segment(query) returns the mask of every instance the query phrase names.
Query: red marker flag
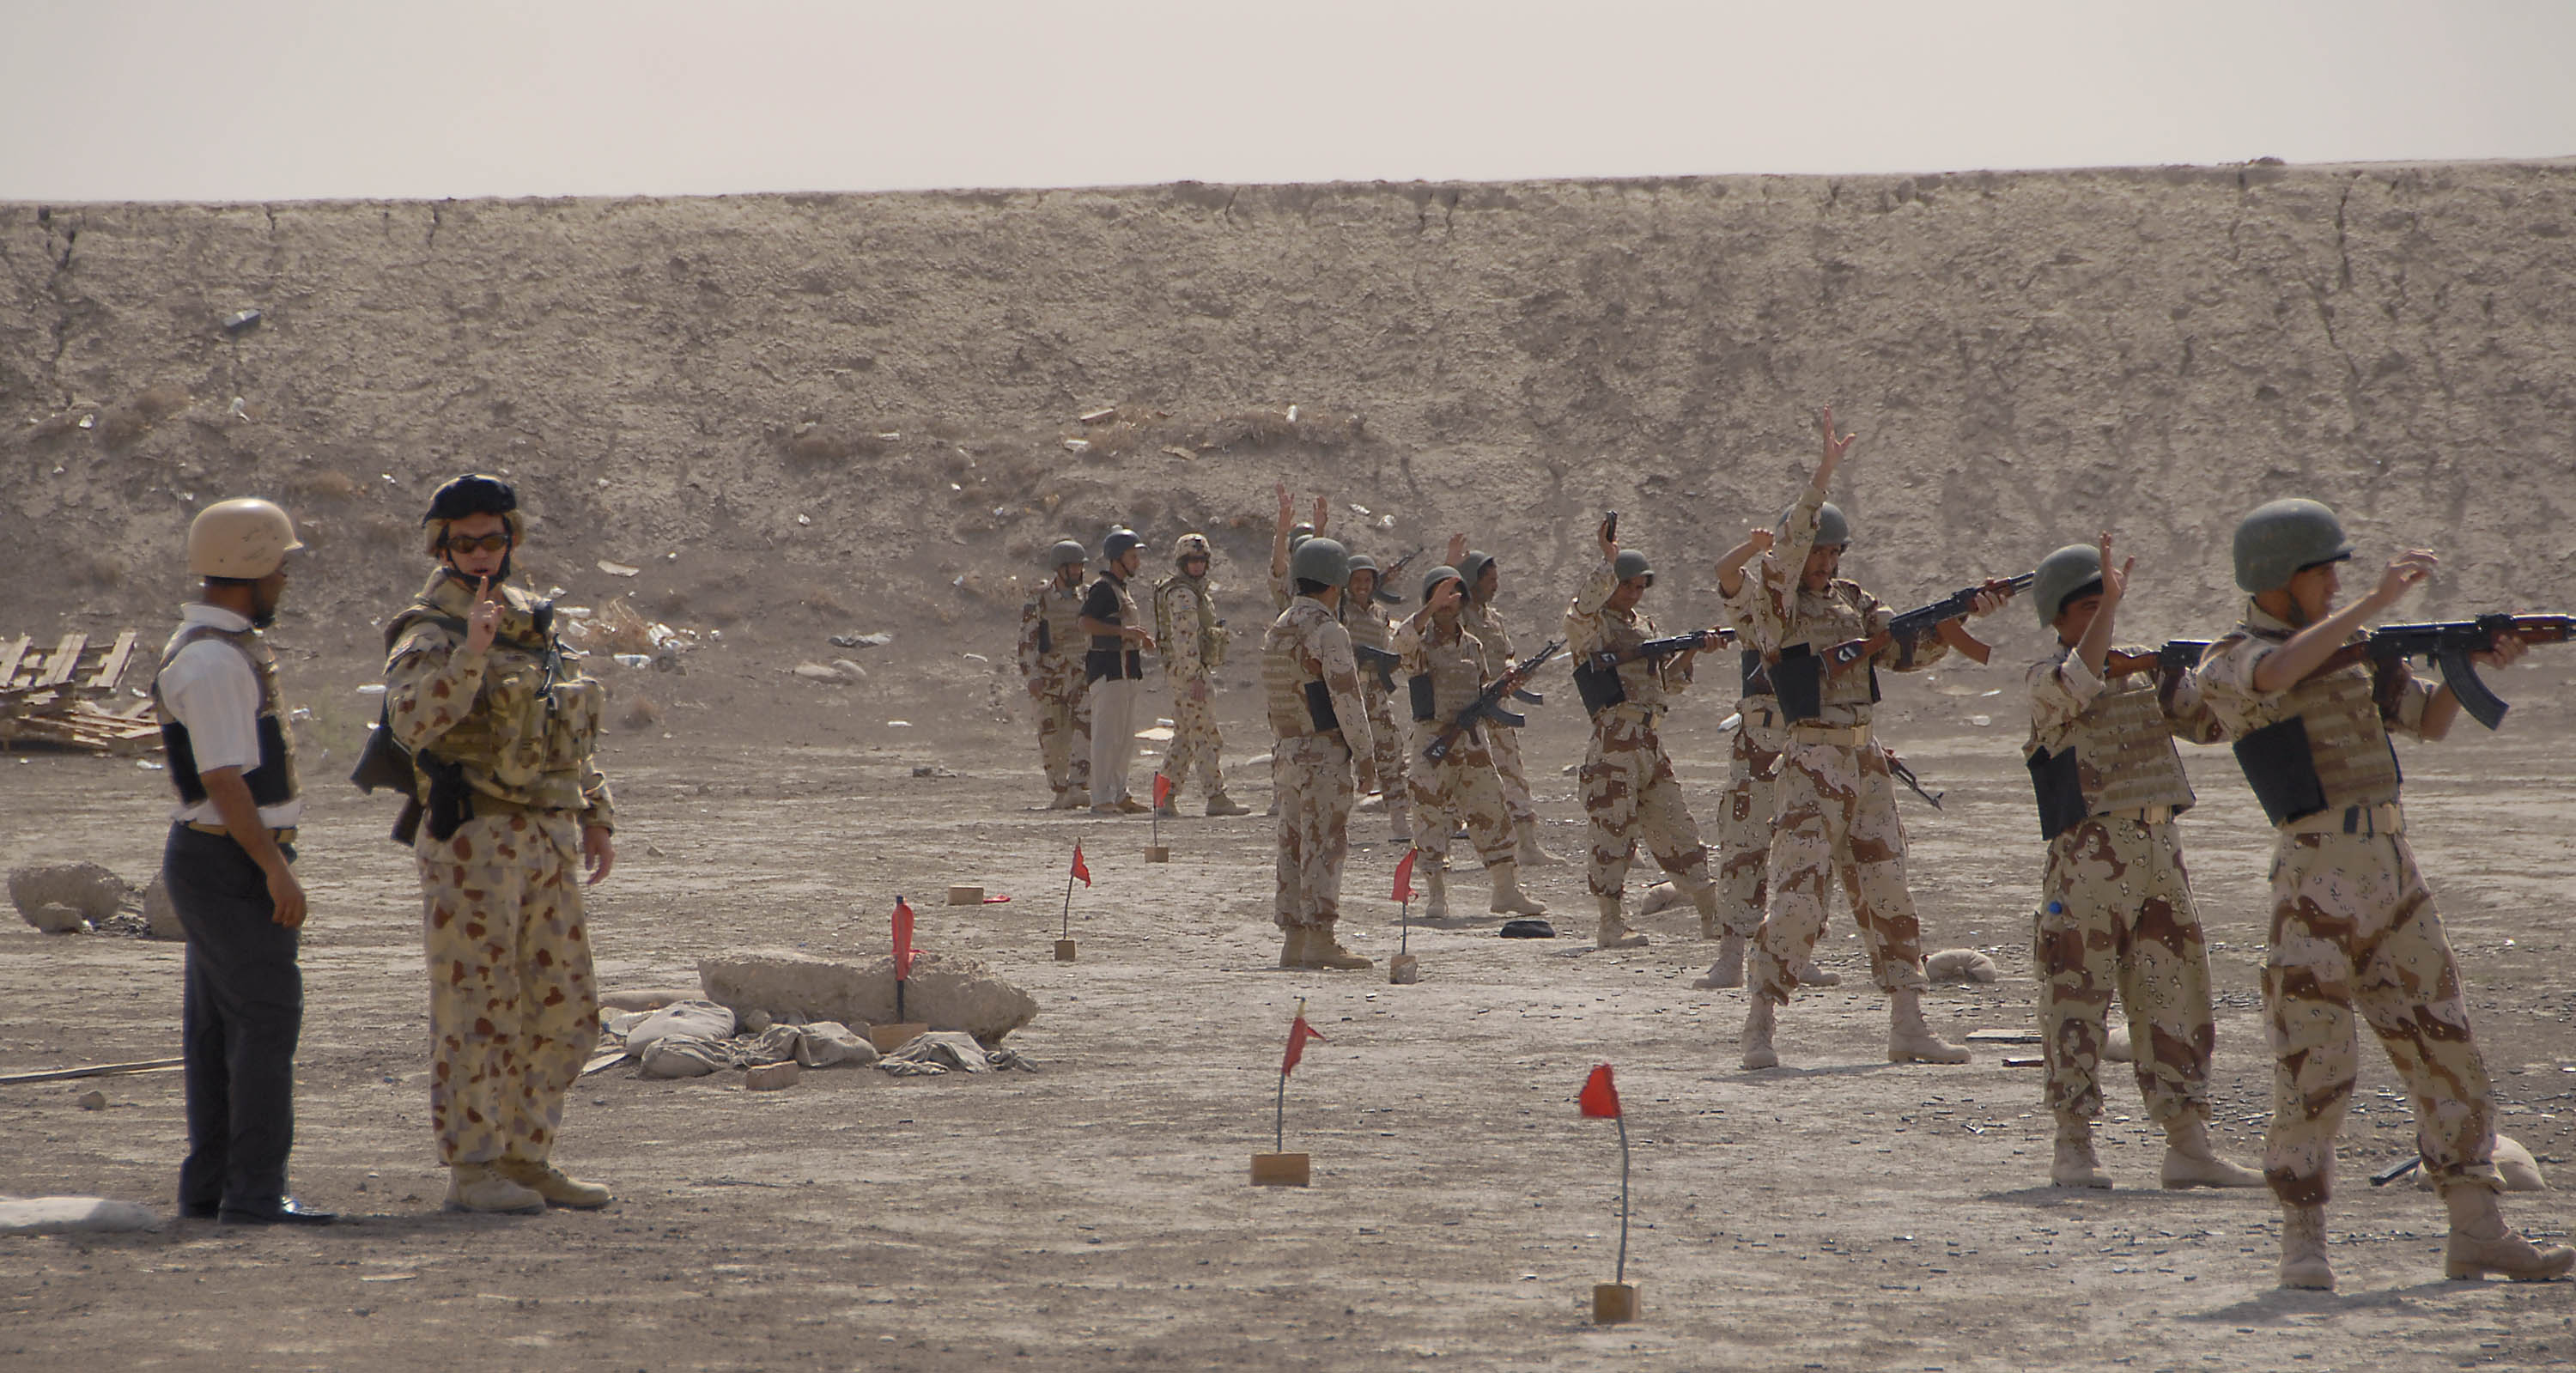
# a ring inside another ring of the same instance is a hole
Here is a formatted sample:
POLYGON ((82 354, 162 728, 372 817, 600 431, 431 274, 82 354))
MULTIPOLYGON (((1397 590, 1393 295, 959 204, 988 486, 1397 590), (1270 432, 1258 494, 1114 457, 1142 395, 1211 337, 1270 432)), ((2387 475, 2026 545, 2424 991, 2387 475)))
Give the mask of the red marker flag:
POLYGON ((892 919, 895 974, 898 981, 908 978, 914 955, 912 944, 914 913, 900 895, 892 919))
POLYGON ((1281 1071, 1284 1079, 1301 1061, 1304 1044, 1308 1039, 1323 1040, 1323 1036, 1310 1025, 1302 1014, 1302 1009, 1293 1020, 1281 1071))
POLYGON ((1168 803, 1173 789, 1173 781, 1170 777, 1158 772, 1154 777, 1153 790, 1153 804, 1158 809, 1165 807, 1168 803))
POLYGON ((1410 880, 1419 853, 1419 849, 1409 849, 1396 870, 1391 898, 1401 903, 1408 902, 1415 893, 1410 880))
POLYGON ((1622 1115, 1620 1103, 1613 1079, 1611 1066, 1605 1063, 1595 1067, 1578 1095, 1579 1112, 1583 1117, 1618 1118, 1622 1115))
POLYGON ((1074 851, 1070 870, 1072 878, 1078 878, 1087 887, 1092 885, 1091 873, 1084 861, 1079 840, 1074 851))

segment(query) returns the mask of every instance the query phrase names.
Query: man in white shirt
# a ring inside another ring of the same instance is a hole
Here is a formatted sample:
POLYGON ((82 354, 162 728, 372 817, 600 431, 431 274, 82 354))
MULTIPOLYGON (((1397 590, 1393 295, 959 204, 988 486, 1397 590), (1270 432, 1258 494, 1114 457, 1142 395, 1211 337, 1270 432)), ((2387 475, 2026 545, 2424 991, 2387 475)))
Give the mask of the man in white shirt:
POLYGON ((286 512, 267 501, 241 498, 207 507, 189 528, 188 570, 204 579, 201 598, 184 606, 181 624, 165 648, 152 690, 178 803, 165 849, 163 879, 186 936, 183 1044, 191 1150, 180 1171, 181 1214, 249 1224, 329 1224, 333 1215, 305 1207, 286 1192, 286 1161, 292 1145, 292 1074, 303 1006, 297 947, 307 899, 292 869, 295 831, 302 807, 274 655, 259 631, 272 623, 286 580, 286 554, 301 548, 286 512))

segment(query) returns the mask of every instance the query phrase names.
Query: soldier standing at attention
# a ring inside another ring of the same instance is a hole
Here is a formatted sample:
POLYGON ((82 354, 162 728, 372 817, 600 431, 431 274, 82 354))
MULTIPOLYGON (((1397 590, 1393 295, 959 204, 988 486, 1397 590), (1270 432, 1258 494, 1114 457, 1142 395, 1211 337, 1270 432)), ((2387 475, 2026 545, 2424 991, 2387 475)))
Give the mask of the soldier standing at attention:
MULTIPOLYGON (((1170 782, 1170 798, 1177 798, 1193 762, 1197 764, 1206 797, 1205 814, 1214 817, 1249 815, 1249 809, 1232 801, 1225 792, 1221 764, 1222 740, 1213 709, 1213 674, 1222 665, 1228 636, 1214 613, 1212 590, 1208 582, 1213 550, 1203 533, 1182 534, 1174 548, 1175 571, 1156 586, 1154 596, 1156 635, 1160 659, 1173 696, 1175 733, 1159 773, 1170 782)), ((1162 815, 1172 819, 1178 812, 1167 799, 1162 815)))
POLYGON ((1275 919, 1283 934, 1281 967, 1362 969, 1373 962, 1346 949, 1337 940, 1338 898, 1347 846, 1347 822, 1359 791, 1375 786, 1373 748, 1348 635, 1334 614, 1348 578, 1347 553, 1340 543, 1320 537, 1307 540, 1293 555, 1289 571, 1298 596, 1266 632, 1263 647, 1264 700, 1274 736, 1274 777, 1280 800, 1275 919))
MULTIPOLYGON (((1467 550, 1463 533, 1451 536, 1449 565, 1456 568, 1467 586, 1467 603, 1462 613, 1466 627, 1486 648, 1484 670, 1488 681, 1516 664, 1516 653, 1496 603, 1500 582, 1499 565, 1491 554, 1467 550)), ((1541 846, 1538 823, 1514 728, 1488 724, 1489 746, 1509 814, 1514 822, 1520 862, 1528 866, 1555 866, 1565 861, 1541 846)))
MULTIPOLYGON (((1772 1040, 1777 1007, 1786 1004, 1824 924, 1826 874, 1838 871, 1868 951, 1876 983, 1890 998, 1889 1061, 1958 1064, 1970 1061, 1966 1047, 1938 1040, 1922 1017, 1919 993, 1927 986, 1917 918, 1904 875, 1904 833, 1895 808, 1889 756, 1874 736, 1871 721, 1877 670, 1916 671, 1942 659, 1954 642, 1974 643, 1953 621, 1942 624, 1939 641, 1917 644, 1891 639, 1845 672, 1824 671, 1824 652, 1837 644, 1883 632, 1894 613, 1856 584, 1838 576, 1842 546, 1821 542, 1821 514, 1833 475, 1855 436, 1836 436, 1829 408, 1820 417, 1825 451, 1811 484, 1786 515, 1745 594, 1752 600, 1745 618, 1788 725, 1777 771, 1768 914, 1760 929, 1750 1007, 1742 1037, 1744 1069, 1777 1066, 1772 1040)), ((1976 597, 1974 615, 1990 614, 2006 597, 1990 592, 1976 597)))
POLYGON ((387 725, 412 754, 426 816, 415 845, 422 881, 432 1040, 431 1113, 441 1159, 451 1170, 448 1209, 481 1212, 600 1207, 612 1200, 609 1188, 569 1177, 551 1163, 567 1094, 596 1041, 600 1021, 578 869, 595 885, 613 870, 615 807, 595 756, 603 703, 600 685, 566 665, 552 629, 552 606, 508 583, 525 527, 513 489, 496 477, 459 476, 436 490, 423 522, 436 567, 416 598, 387 624, 387 725))
POLYGON ((1090 637, 1085 666, 1092 730, 1090 785, 1093 815, 1141 814, 1150 808, 1130 795, 1127 776, 1136 750, 1134 721, 1136 700, 1141 689, 1142 653, 1155 650, 1155 636, 1139 623, 1141 616, 1129 583, 1141 566, 1141 537, 1123 527, 1113 529, 1103 541, 1103 574, 1092 583, 1080 608, 1079 628, 1090 637))
POLYGON ((1692 678, 1697 650, 1659 658, 1636 657, 1605 670, 1589 664, 1592 654, 1626 652, 1657 636, 1654 622, 1637 608, 1655 578, 1645 554, 1620 548, 1606 519, 1596 535, 1603 559, 1573 594, 1564 620, 1566 642, 1577 664, 1577 685, 1592 720, 1592 739, 1579 774, 1591 838, 1588 884, 1599 908, 1598 948, 1643 947, 1648 937, 1627 927, 1622 915, 1625 874, 1641 843, 1707 920, 1716 917, 1716 894, 1706 874, 1706 853, 1657 730, 1662 716, 1692 678))
POLYGON ((164 650, 151 692, 178 801, 165 847, 162 878, 185 935, 182 1035, 190 1151, 180 1170, 179 1204, 182 1215, 234 1223, 328 1224, 332 1214, 304 1207, 287 1192, 287 1163, 293 1140, 293 1065, 304 1007, 297 949, 308 902, 291 866, 302 803, 274 654, 261 632, 272 623, 286 583, 288 554, 301 548, 286 511, 262 499, 234 499, 210 505, 192 520, 187 541, 187 567, 204 582, 164 650))
MULTIPOLYGON (((2332 665, 2338 651, 2363 640, 2363 625, 2435 572, 2437 556, 2419 548, 2392 559, 2369 594, 2337 611, 2338 568, 2354 551, 2332 511, 2315 501, 2288 498, 2257 507, 2234 532, 2234 580, 2251 597, 2239 625, 2204 653, 2201 685, 2276 833, 2270 879, 2274 903, 2263 985, 2275 1058, 2274 1103, 2264 1174, 2284 1209, 2280 1286, 2331 1290, 2324 1226, 2337 1134, 2359 1068, 2353 1010, 2369 1021, 2412 1097, 2422 1166, 2439 1189, 2451 1217, 2444 1273, 2455 1281, 2497 1272, 2517 1280, 2557 1279, 2576 1267, 2576 1249, 2536 1246, 2505 1224, 2498 1207, 2491 1083, 2474 1041, 2454 955, 2405 835, 2391 730, 2434 741, 2446 736, 2460 706, 2448 686, 2432 690, 2397 661, 2376 672, 2369 658, 2332 665)), ((2499 665, 2518 659, 2525 645, 2510 636, 2478 661, 2499 665)))
POLYGON ((1423 607, 1397 630, 1393 641, 1406 681, 1413 727, 1408 768, 1414 819, 1414 846, 1428 858, 1426 919, 1440 920, 1448 916, 1446 881, 1453 815, 1461 818, 1493 885, 1489 909, 1496 914, 1544 915, 1547 907, 1527 895, 1518 883, 1515 842, 1487 741, 1496 726, 1481 718, 1455 739, 1446 755, 1435 763, 1424 752, 1482 693, 1487 653, 1463 624, 1464 581, 1455 570, 1440 566, 1425 575, 1423 607))
POLYGON ((1047 557, 1051 578, 1037 587, 1024 608, 1016 661, 1035 705, 1042 761, 1052 794, 1051 810, 1087 807, 1091 758, 1090 715, 1084 669, 1086 640, 1079 623, 1083 597, 1082 574, 1088 559, 1082 544, 1068 539, 1054 544, 1047 557))
POLYGON ((2262 1176, 2216 1156, 2209 1140, 2208 1070, 2214 1044, 2208 960, 2173 817, 2195 803, 2172 740, 2215 743, 2221 733, 2188 669, 2163 677, 2151 649, 2112 654, 2113 627, 2135 559, 2112 569, 2107 531, 2096 546, 2069 545, 2042 559, 2032 588, 2038 616, 2057 635, 2055 650, 2028 669, 2033 729, 2024 752, 2034 780, 2047 855, 2034 943, 2048 1103, 2058 1127, 2050 1180, 2059 1187, 2111 1187, 2094 1151, 2092 1128, 2103 1107, 2098 1068, 2114 989, 2130 1020, 2136 1079, 2150 1115, 2169 1140, 2159 1177, 2164 1188, 2260 1186, 2262 1176))
POLYGON ((1409 843, 1412 838, 1404 733, 1396 728, 1392 705, 1393 627, 1377 599, 1381 571, 1373 559, 1354 552, 1348 560, 1350 570, 1338 616, 1352 640, 1355 653, 1360 659, 1362 685, 1375 747, 1376 773, 1394 843, 1409 843))

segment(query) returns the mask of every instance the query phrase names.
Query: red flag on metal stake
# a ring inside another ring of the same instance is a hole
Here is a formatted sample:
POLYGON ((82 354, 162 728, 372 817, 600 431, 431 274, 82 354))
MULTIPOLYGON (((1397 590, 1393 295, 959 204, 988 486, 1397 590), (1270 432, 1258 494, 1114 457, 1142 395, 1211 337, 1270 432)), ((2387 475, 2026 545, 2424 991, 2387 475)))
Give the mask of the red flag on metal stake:
POLYGON ((1087 887, 1092 885, 1091 873, 1084 861, 1079 840, 1077 840, 1070 871, 1072 877, 1077 878, 1087 887))
POLYGON ((1158 810, 1167 805, 1173 789, 1173 779, 1158 772, 1154 777, 1153 790, 1153 804, 1158 810))
POLYGON ((1391 898, 1401 903, 1408 902, 1414 894, 1411 879, 1419 849, 1409 849, 1395 872, 1393 888, 1391 898))
POLYGON ((1610 1065, 1603 1063, 1595 1066, 1578 1096, 1579 1113, 1586 1117, 1619 1118, 1622 1113, 1610 1065))
POLYGON ((915 914, 900 895, 893 914, 893 954, 896 980, 901 981, 907 978, 913 962, 914 953, 912 943, 915 914))
POLYGON ((1284 1078, 1301 1062, 1304 1042, 1309 1039, 1324 1040, 1323 1036, 1310 1025, 1302 1014, 1302 1001, 1300 1011, 1293 1020, 1281 1071, 1284 1078))

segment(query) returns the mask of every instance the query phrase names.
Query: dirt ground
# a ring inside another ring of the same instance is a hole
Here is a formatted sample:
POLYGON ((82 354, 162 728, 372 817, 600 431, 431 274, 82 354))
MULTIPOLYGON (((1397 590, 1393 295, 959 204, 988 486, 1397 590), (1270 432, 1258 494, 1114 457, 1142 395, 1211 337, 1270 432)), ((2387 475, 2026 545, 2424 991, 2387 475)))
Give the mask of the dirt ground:
MULTIPOLYGON (((609 1211, 515 1219, 445 1216, 427 1129, 424 1002, 410 861, 382 839, 383 807, 319 784, 302 860, 313 899, 294 1187, 357 1222, 320 1232, 243 1232, 186 1222, 136 1236, 0 1240, 0 1367, 1093 1368, 2529 1368, 2576 1361, 2576 1286, 2443 1283, 2439 1203, 2361 1175, 2408 1152, 2412 1118, 2375 1051, 2356 1099, 2333 1224, 2336 1295, 2276 1291, 2277 1212, 2264 1192, 2165 1194, 2132 1082, 2115 1079, 2104 1154, 2119 1189, 2079 1196, 2043 1187, 2049 1135, 2037 1077, 1986 1045, 1961 1069, 1881 1063, 1885 1010, 1840 910, 1821 956, 1846 985, 1804 995, 1782 1018, 1783 1070, 1734 1068, 1743 994, 1688 989, 1709 950, 1671 913, 1640 952, 1494 939, 1491 923, 1411 934, 1424 980, 1276 971, 1265 821, 1189 818, 1164 828, 1173 863, 1143 864, 1147 825, 1035 812, 1034 752, 1015 723, 902 728, 858 690, 729 698, 700 670, 658 731, 616 735, 606 759, 622 792, 621 864, 594 898, 596 953, 609 988, 688 983, 701 953, 760 944, 852 956, 880 951, 891 900, 974 880, 1015 899, 977 909, 922 905, 922 943, 983 958, 1034 992, 1042 1014, 1013 1040, 1041 1073, 899 1081, 870 1070, 819 1071, 786 1093, 747 1095, 736 1075, 674 1084, 611 1069, 577 1088, 561 1156, 622 1193, 609 1211), (1635 1150, 1637 1325, 1594 1328, 1585 1299, 1615 1263, 1617 1146, 1609 1123, 1578 1119, 1572 1095, 1595 1061, 1617 1065, 1635 1150), (1311 1191, 1251 1188, 1246 1156, 1268 1146, 1277 1053, 1298 997, 1323 1033, 1288 1090, 1288 1146, 1314 1154, 1311 1191), (1079 963, 1049 960, 1074 839, 1099 880, 1072 897, 1079 963)), ((2413 831, 2460 952, 2507 1131, 2560 1171, 2576 1148, 2575 924, 2562 874, 2575 790, 2557 671, 2499 683, 2522 703, 2504 732, 2405 752, 2413 831)), ((1928 947, 1978 946, 2003 963, 2001 983, 1936 989, 1928 1010, 1944 1033, 2031 1025, 2028 916, 2039 856, 2010 721, 1970 726, 1934 684, 1895 688, 1896 736, 1948 809, 1905 803, 1928 947)), ((0 934, 0 1070, 176 1054, 180 948, 131 938, 44 936, 13 921, 0 934)), ((2186 824, 2219 987, 2218 1139, 2237 1158, 2257 1156, 2269 1102, 2258 993, 2265 832, 2223 753, 2192 757, 2203 805, 2186 824)), ((107 1080, 107 1110, 77 1110, 78 1083, 0 1089, 0 1190, 105 1193, 166 1205, 184 1138, 179 1080, 170 1074, 107 1080)), ((140 881, 157 863, 163 781, 126 760, 0 757, 0 863, 87 856, 140 881)), ((1529 744, 1552 847, 1579 849, 1574 712, 1547 708, 1529 744)), ((1382 960, 1397 944, 1382 820, 1362 816, 1347 886, 1355 946, 1382 960)), ((1702 817, 1724 775, 1718 704, 1678 716, 1679 770, 1702 817)), ((1267 791, 1251 693, 1223 697, 1238 796, 1267 791)), ((1531 874, 1569 933, 1585 923, 1579 868, 1531 874)), ((2512 1219, 2563 1239, 2571 1216, 2553 1193, 2507 1198, 2512 1219)))

